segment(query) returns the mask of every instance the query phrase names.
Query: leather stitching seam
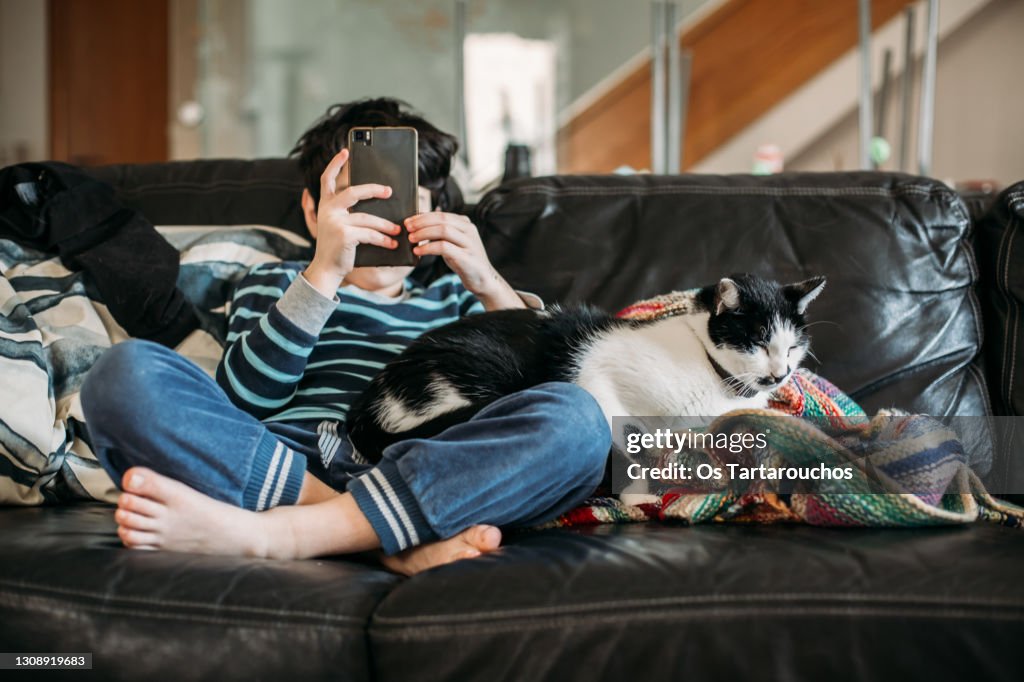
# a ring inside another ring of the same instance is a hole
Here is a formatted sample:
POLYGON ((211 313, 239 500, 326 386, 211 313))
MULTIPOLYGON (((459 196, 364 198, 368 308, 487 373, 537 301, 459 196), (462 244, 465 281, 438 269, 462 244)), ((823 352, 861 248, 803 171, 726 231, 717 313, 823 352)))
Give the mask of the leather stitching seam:
POLYGON ((240 606, 213 605, 206 603, 180 600, 139 597, 125 597, 76 589, 4 580, 0 580, 0 588, 7 587, 9 591, 0 591, 0 597, 7 595, 19 596, 26 593, 22 591, 34 592, 34 596, 40 598, 56 599, 60 596, 72 597, 141 606, 169 606, 210 611, 231 611, 242 614, 284 617, 293 615, 311 618, 357 622, 362 623, 362 619, 352 616, 340 616, 328 613, 291 610, 283 610, 251 606, 240 606))
POLYGON ((853 604, 846 606, 759 606, 754 604, 747 606, 708 606, 684 609, 674 609, 658 612, 634 613, 626 617, 621 613, 558 615, 523 620, 492 623, 466 622, 441 623, 429 625, 393 620, 393 624, 377 626, 382 619, 375 619, 370 628, 370 640, 412 640, 438 636, 483 634, 538 630, 608 624, 635 627, 638 621, 669 621, 677 623, 687 618, 705 620, 710 617, 739 618, 755 615, 776 616, 784 615, 807 616, 871 616, 893 618, 926 618, 930 620, 979 620, 1024 621, 1024 613, 996 613, 954 608, 945 609, 864 607, 853 604))

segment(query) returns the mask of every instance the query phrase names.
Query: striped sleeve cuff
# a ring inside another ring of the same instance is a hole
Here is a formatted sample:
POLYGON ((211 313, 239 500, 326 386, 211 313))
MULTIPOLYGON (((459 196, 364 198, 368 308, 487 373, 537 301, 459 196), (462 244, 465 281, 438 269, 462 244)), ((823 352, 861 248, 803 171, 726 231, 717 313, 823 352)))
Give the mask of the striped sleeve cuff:
POLYGON ((384 554, 391 555, 406 549, 439 539, 420 509, 419 505, 399 473, 396 462, 382 460, 374 469, 352 480, 347 488, 379 537, 384 554))
POLYGON ((275 438, 271 433, 266 432, 257 445, 252 464, 249 479, 243 494, 242 507, 251 511, 263 511, 279 505, 294 505, 298 500, 306 467, 305 457, 289 448, 275 438))
POLYGON ((329 299, 309 283, 300 272, 293 281, 275 305, 281 314, 301 330, 315 337, 319 336, 321 331, 338 304, 338 298, 329 299))

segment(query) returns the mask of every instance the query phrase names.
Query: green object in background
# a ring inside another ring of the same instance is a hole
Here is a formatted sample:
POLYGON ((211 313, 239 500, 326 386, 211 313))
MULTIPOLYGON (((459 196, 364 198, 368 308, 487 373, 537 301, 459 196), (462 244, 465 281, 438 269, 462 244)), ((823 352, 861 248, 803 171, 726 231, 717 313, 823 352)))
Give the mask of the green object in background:
POLYGON ((767 175, 783 172, 783 154, 779 145, 772 143, 766 143, 758 146, 755 152, 752 169, 752 174, 757 175, 767 175))
POLYGON ((885 138, 876 136, 872 138, 870 145, 870 160, 876 165, 881 165, 890 159, 891 155, 891 146, 885 138))

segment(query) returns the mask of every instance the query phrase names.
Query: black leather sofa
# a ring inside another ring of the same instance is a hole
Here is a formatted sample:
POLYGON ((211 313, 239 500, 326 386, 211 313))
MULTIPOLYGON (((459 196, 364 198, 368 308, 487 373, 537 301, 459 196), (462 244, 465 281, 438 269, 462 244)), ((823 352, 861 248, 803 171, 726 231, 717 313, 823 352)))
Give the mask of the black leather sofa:
MULTIPOLYGON (((654 524, 537 531, 510 535, 502 552, 401 579, 366 560, 266 561, 123 550, 119 545, 109 506, 0 509, 0 650, 10 652, 92 652, 93 670, 68 672, 68 679, 131 680, 667 679, 724 680, 1024 679, 1024 531, 985 524, 913 530, 713 525, 687 527, 654 524)), ((651 294, 712 282, 726 272, 753 271, 786 280, 822 273, 830 280, 812 316, 832 323, 813 327, 816 370, 853 395, 870 412, 890 406, 942 415, 1019 415, 1024 407, 1024 344, 1019 343, 1024 292, 1024 183, 969 208, 952 190, 932 180, 880 172, 772 176, 564 177, 518 180, 485 196, 473 212, 495 263, 514 285, 538 292, 548 301, 583 299, 614 309, 651 294)), ((94 171, 158 224, 268 223, 304 232, 298 209, 299 177, 289 161, 215 161, 104 168, 94 171)), ((1014 471, 1011 453, 998 453, 982 473, 989 477, 1014 471)))

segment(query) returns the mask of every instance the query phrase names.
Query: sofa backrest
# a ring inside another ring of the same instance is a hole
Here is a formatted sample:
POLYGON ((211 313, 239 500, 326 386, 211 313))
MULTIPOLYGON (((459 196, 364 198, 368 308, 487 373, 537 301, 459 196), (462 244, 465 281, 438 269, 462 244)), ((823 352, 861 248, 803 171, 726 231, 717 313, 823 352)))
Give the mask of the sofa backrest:
POLYGON ((870 412, 887 406, 939 415, 990 415, 985 379, 977 361, 982 343, 981 316, 974 286, 978 276, 969 238, 971 226, 965 207, 955 192, 937 181, 899 174, 873 173, 808 173, 771 176, 565 176, 520 180, 489 193, 474 212, 493 261, 514 286, 534 290, 549 301, 585 300, 613 310, 654 294, 708 284, 732 272, 751 272, 783 281, 795 281, 821 273, 829 278, 824 293, 810 307, 812 347, 821 364, 811 367, 847 391, 870 412))
POLYGON ((253 160, 222 159, 179 161, 162 163, 110 165, 85 169, 93 176, 112 185, 121 201, 139 211, 156 225, 240 225, 251 224, 268 225, 286 229, 308 238, 308 233, 301 209, 300 200, 303 184, 301 174, 295 159, 270 158, 253 160))
MULTIPOLYGON (((614 310, 651 295, 710 283, 729 273, 752 272, 788 282, 823 273, 829 280, 824 293, 811 306, 813 350, 821 362, 810 366, 854 396, 869 411, 893 406, 929 414, 991 414, 984 378, 978 362, 982 339, 982 322, 975 290, 977 273, 970 241, 971 225, 964 205, 949 187, 929 179, 887 173, 823 173, 768 176, 561 176, 525 179, 502 186, 486 195, 472 213, 495 265, 517 287, 538 292, 549 302, 583 300, 614 310)), ((90 172, 115 186, 121 198, 157 224, 268 224, 306 234, 299 204, 301 177, 292 159, 211 160, 97 168, 90 172)))

